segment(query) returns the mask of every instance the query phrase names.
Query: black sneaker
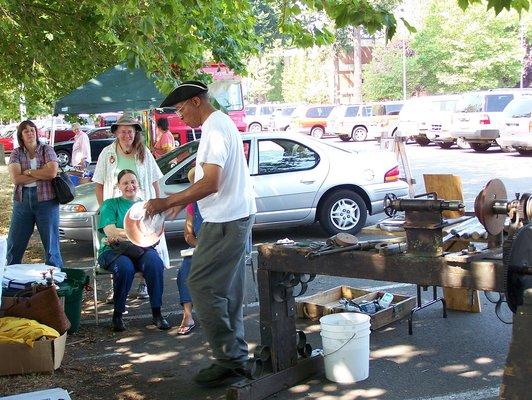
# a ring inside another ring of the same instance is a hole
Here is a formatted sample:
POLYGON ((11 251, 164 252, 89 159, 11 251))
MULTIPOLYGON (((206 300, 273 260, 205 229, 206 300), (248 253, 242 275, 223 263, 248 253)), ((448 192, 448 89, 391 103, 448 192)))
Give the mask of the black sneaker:
POLYGON ((163 330, 167 330, 171 328, 170 324, 169 323, 164 317, 160 316, 156 317, 153 317, 152 322, 158 329, 163 330))
POLYGON ((122 332, 126 330, 126 327, 122 318, 122 316, 113 316, 112 323, 112 330, 115 332, 122 332))
POLYGON ((209 367, 201 370, 193 379, 198 385, 209 388, 232 384, 245 378, 238 374, 233 370, 222 366, 217 364, 213 364, 209 367))

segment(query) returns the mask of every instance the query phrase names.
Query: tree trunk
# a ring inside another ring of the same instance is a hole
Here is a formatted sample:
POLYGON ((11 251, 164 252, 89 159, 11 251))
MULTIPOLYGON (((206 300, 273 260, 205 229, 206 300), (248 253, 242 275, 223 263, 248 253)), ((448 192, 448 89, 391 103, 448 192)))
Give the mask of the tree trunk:
POLYGON ((362 103, 362 65, 361 42, 361 38, 360 27, 353 27, 353 62, 354 66, 353 85, 353 103, 362 103))

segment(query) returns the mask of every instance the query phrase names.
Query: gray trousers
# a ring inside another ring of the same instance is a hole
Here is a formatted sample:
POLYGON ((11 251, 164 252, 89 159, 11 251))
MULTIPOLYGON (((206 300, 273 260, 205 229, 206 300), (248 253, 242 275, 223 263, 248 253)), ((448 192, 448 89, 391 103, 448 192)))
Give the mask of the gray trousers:
POLYGON ((248 348, 244 336, 243 311, 243 304, 245 289, 245 246, 251 231, 254 220, 254 214, 250 217, 224 223, 203 222, 193 258, 188 283, 194 307, 198 318, 210 344, 217 364, 232 368, 241 366, 248 358, 248 348))

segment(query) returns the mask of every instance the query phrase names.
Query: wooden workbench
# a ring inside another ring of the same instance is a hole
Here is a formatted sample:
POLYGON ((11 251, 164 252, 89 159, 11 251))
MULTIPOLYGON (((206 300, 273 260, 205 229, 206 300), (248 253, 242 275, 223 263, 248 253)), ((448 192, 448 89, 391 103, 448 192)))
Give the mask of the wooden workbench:
POLYGON ((259 288, 261 344, 270 348, 272 373, 255 380, 229 388, 227 395, 228 399, 262 399, 323 370, 323 359, 319 356, 299 361, 296 346, 296 309, 293 295, 299 291, 297 287, 292 289, 286 287, 281 282, 293 279, 298 279, 313 274, 409 283, 425 286, 443 286, 500 292, 504 292, 506 283, 505 269, 499 257, 484 259, 478 257, 470 262, 449 262, 443 257, 422 257, 403 254, 384 256, 374 250, 339 253, 307 258, 310 249, 294 246, 266 244, 258 246, 258 282, 259 288))

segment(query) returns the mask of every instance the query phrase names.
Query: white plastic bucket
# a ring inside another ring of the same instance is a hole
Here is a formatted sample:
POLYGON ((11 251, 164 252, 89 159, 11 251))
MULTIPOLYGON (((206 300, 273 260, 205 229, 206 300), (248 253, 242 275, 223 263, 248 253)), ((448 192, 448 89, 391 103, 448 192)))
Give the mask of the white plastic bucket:
POLYGON ((370 316, 358 313, 338 313, 324 316, 320 318, 322 342, 323 346, 325 370, 326 378, 334 382, 341 383, 352 383, 366 379, 369 375, 369 356, 370 316))

